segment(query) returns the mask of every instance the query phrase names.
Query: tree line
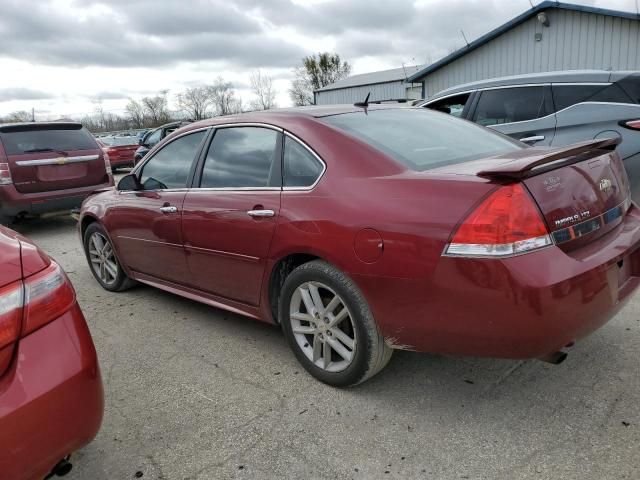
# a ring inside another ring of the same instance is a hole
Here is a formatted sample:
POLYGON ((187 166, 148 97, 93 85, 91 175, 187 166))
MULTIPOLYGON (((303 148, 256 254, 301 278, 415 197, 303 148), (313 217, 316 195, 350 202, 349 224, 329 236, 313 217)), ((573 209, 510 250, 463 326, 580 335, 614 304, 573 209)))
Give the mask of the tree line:
MULTIPOLYGON (((146 96, 138 100, 129 98, 123 115, 105 110, 100 99, 94 99, 95 107, 93 113, 84 116, 79 120, 93 133, 99 132, 146 128, 152 128, 176 120, 188 120, 195 121, 213 117, 240 113, 245 111, 266 110, 277 107, 276 98, 277 92, 273 84, 273 78, 259 70, 250 74, 250 83, 253 99, 245 106, 232 83, 219 76, 210 84, 187 88, 174 96, 175 110, 169 108, 169 92, 164 90, 155 95, 146 96)), ((294 69, 294 77, 288 91, 292 103, 297 106, 314 105, 314 91, 318 89, 348 76, 351 71, 351 64, 342 60, 338 54, 325 52, 304 57, 300 66, 294 69)), ((29 122, 32 118, 32 112, 16 111, 0 119, 0 123, 29 122)))

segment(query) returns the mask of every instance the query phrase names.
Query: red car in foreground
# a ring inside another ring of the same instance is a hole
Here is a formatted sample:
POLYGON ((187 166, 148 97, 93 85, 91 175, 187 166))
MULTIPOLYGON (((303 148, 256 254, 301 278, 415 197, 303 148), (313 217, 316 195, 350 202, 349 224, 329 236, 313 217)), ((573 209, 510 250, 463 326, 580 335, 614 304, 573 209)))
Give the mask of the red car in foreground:
POLYGON ((0 477, 4 480, 41 480, 50 474, 63 475, 72 469, 67 457, 93 439, 100 426, 103 413, 103 389, 95 349, 84 317, 76 301, 75 291, 61 268, 28 240, 0 226, 0 477))
POLYGON ((79 227, 91 271, 105 289, 118 292, 138 281, 199 301, 268 322, 280 323, 297 358, 312 375, 329 384, 342 386, 360 383, 384 368, 394 349, 511 358, 543 358, 558 363, 565 355, 562 349, 606 323, 637 289, 640 276, 640 212, 630 199, 628 180, 613 140, 596 140, 557 149, 529 148, 497 133, 438 112, 394 106, 360 107, 339 106, 252 113, 203 121, 178 130, 159 145, 114 189, 89 197, 83 204, 79 227))

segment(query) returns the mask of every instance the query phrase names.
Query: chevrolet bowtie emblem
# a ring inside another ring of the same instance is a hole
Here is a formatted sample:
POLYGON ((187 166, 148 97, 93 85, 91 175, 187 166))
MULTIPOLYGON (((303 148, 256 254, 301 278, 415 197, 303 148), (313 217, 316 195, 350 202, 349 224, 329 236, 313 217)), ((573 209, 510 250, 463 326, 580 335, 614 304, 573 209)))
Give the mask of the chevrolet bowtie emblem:
POLYGON ((612 188, 612 183, 610 179, 604 178, 600 180, 599 187, 601 191, 606 192, 612 188))
POLYGON ((55 160, 58 165, 63 165, 67 163, 67 159, 64 157, 59 157, 55 160))

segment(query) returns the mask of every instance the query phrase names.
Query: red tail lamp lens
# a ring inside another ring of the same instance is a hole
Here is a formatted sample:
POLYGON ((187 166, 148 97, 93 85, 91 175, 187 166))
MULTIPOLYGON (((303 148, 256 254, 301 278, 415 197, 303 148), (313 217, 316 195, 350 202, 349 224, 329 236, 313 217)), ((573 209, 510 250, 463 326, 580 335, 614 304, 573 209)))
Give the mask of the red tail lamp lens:
POLYGON ((484 200, 464 221, 458 228, 447 250, 447 254, 467 256, 501 256, 522 253, 551 244, 551 240, 546 226, 536 205, 521 183, 501 187, 484 200))

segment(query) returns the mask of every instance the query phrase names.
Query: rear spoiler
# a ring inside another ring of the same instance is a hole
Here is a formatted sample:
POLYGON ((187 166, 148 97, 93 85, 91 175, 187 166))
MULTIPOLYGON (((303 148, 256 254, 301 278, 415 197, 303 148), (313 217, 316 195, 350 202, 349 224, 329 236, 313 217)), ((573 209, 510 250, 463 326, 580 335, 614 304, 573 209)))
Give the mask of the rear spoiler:
POLYGON ((584 160, 583 154, 592 153, 596 154, 602 150, 613 151, 621 142, 621 137, 604 139, 591 140, 573 144, 565 147, 539 150, 535 148, 536 152, 529 156, 511 160, 484 169, 477 173, 478 176, 489 178, 502 178, 520 180, 549 170, 568 165, 584 160), (549 165, 560 160, 562 165, 549 165))

